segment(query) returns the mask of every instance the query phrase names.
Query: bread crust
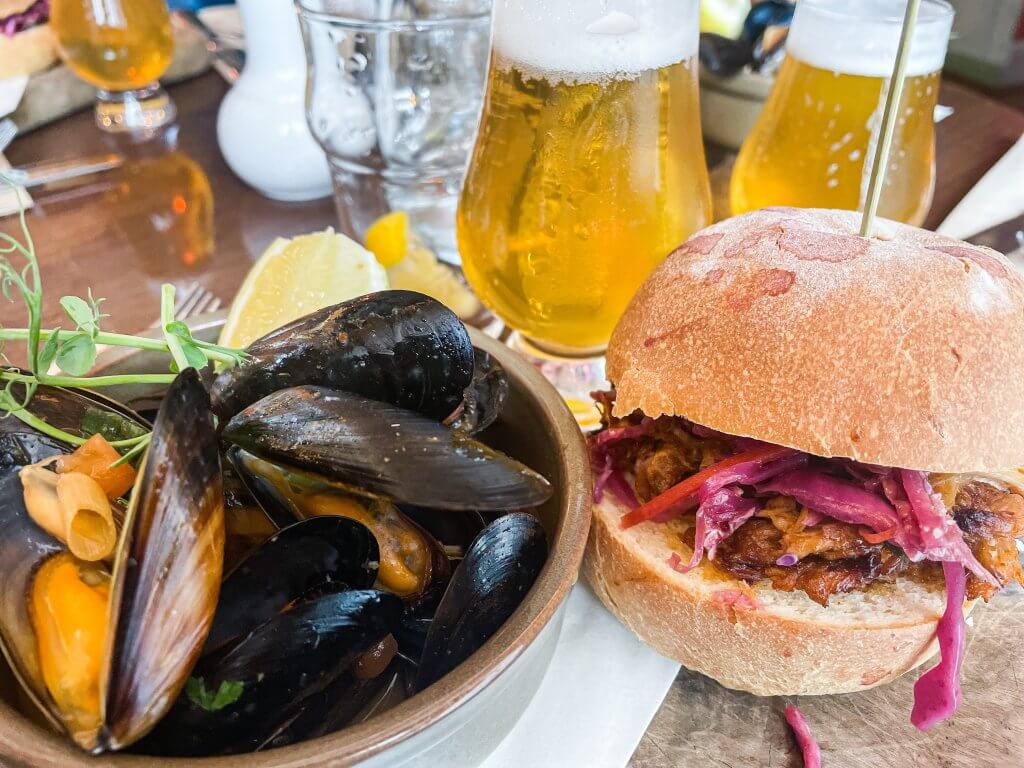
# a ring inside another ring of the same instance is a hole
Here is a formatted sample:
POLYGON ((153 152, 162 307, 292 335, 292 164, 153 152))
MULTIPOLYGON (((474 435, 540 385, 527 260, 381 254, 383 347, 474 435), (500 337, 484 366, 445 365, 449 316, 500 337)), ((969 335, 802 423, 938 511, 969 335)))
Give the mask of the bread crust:
POLYGON ((712 571, 704 564, 684 575, 667 565, 673 550, 686 562, 691 552, 674 550, 658 523, 645 523, 623 531, 618 521, 626 509, 607 495, 596 505, 583 566, 584 576, 606 607, 644 642, 666 656, 729 687, 759 695, 808 695, 853 692, 886 683, 921 664, 938 651, 933 635, 945 601, 945 594, 905 580, 892 585, 876 584, 861 592, 834 595, 825 609, 800 592, 783 593, 764 583, 752 586, 712 571))
POLYGON ((665 260, 636 295, 613 334, 607 356, 609 378, 617 387, 616 416, 640 409, 647 415, 674 414, 726 433, 752 437, 826 457, 841 456, 869 463, 940 472, 985 471, 1024 465, 1024 275, 994 250, 889 221, 879 221, 877 238, 858 237, 859 213, 774 207, 731 219, 701 231, 665 260))
POLYGON ((49 24, 35 25, 10 37, 0 34, 0 79, 32 74, 46 70, 56 62, 58 57, 55 39, 49 24))

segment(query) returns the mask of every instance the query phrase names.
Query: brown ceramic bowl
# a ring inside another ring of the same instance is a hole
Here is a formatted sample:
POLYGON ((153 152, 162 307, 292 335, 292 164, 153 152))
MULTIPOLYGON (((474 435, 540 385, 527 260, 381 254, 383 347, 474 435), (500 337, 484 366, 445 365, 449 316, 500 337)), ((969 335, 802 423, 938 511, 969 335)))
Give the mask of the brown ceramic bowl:
MULTIPOLYGON (((166 759, 124 754, 90 757, 77 750, 67 739, 40 725, 19 709, 17 689, 7 668, 0 661, 0 765, 4 768, 43 767, 192 768, 290 768, 352 765, 469 766, 479 764, 509 732, 533 696, 547 668, 561 630, 566 598, 575 581, 586 541, 590 515, 590 476, 584 441, 570 412, 550 385, 535 369, 506 347, 482 334, 473 334, 474 343, 498 358, 510 376, 510 396, 501 420, 487 432, 486 440, 545 475, 557 489, 552 499, 538 511, 551 543, 550 557, 536 584, 512 617, 476 654, 433 686, 372 719, 322 738, 283 748, 244 756, 198 759, 166 759)), ((105 373, 166 371, 166 360, 141 351, 104 360, 105 373)), ((216 336, 220 320, 202 324, 195 333, 210 340, 216 336)), ((110 393, 123 401, 146 395, 137 388, 110 393)))

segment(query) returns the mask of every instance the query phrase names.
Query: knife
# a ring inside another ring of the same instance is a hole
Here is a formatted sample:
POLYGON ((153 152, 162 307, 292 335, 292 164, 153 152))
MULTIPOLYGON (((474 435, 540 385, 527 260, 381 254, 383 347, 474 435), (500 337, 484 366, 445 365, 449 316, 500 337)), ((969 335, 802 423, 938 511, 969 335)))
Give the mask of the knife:
POLYGON ((28 188, 84 176, 117 168, 124 164, 125 158, 118 154, 107 154, 57 161, 42 162, 8 169, 3 172, 10 180, 21 187, 28 188))

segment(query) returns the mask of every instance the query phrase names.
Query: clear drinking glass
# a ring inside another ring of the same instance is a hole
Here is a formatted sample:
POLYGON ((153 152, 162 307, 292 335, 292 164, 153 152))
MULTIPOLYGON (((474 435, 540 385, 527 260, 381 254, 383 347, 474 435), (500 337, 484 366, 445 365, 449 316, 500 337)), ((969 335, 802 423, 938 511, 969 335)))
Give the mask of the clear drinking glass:
POLYGON ((604 384, 603 353, 615 325, 639 286, 670 252, 709 221, 710 195, 700 127, 697 60, 699 0, 618 0, 612 4, 588 0, 495 0, 493 49, 479 134, 458 211, 458 238, 466 277, 486 305, 517 332, 514 343, 553 381, 584 424, 595 414, 587 392, 604 384))
MULTIPOLYGON (((906 0, 799 0, 788 38, 786 56, 762 113, 738 156, 731 182, 732 214, 777 205, 858 210, 863 207, 906 7, 906 0)), ((943 0, 923 0, 912 45, 891 153, 879 206, 879 215, 920 226, 931 205, 935 182, 934 119, 941 73, 953 19, 953 8, 943 0)))
POLYGON ((112 132, 148 133, 173 121, 177 113, 174 105, 158 81, 171 63, 174 47, 173 35, 169 13, 165 0, 52 0, 51 20, 61 56, 76 75, 97 88, 96 122, 101 129, 112 132))
POLYGON ((486 74, 490 25, 490 0, 299 0, 298 6, 308 60, 307 115, 313 134, 326 152, 331 169, 341 230, 361 240, 374 220, 391 211, 406 211, 414 231, 446 262, 460 263, 454 233, 456 203, 476 130, 486 74))

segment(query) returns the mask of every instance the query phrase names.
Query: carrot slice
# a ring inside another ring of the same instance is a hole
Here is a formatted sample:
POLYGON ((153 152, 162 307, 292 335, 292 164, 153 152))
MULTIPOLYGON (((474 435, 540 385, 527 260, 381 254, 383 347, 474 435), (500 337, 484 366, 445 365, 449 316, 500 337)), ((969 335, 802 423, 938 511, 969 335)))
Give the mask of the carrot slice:
POLYGON ((744 463, 755 461, 765 463, 792 453, 792 449, 771 445, 764 445, 726 458, 692 475, 651 500, 622 516, 620 523, 621 528, 627 528, 656 518, 684 502, 696 493, 704 483, 724 471, 744 463))
POLYGON ((128 492, 134 484, 136 473, 134 468, 129 463, 114 467, 110 466, 121 458, 116 449, 99 434, 95 434, 72 453, 59 458, 55 467, 59 474, 77 472, 88 475, 98 483, 111 501, 118 499, 128 492))

